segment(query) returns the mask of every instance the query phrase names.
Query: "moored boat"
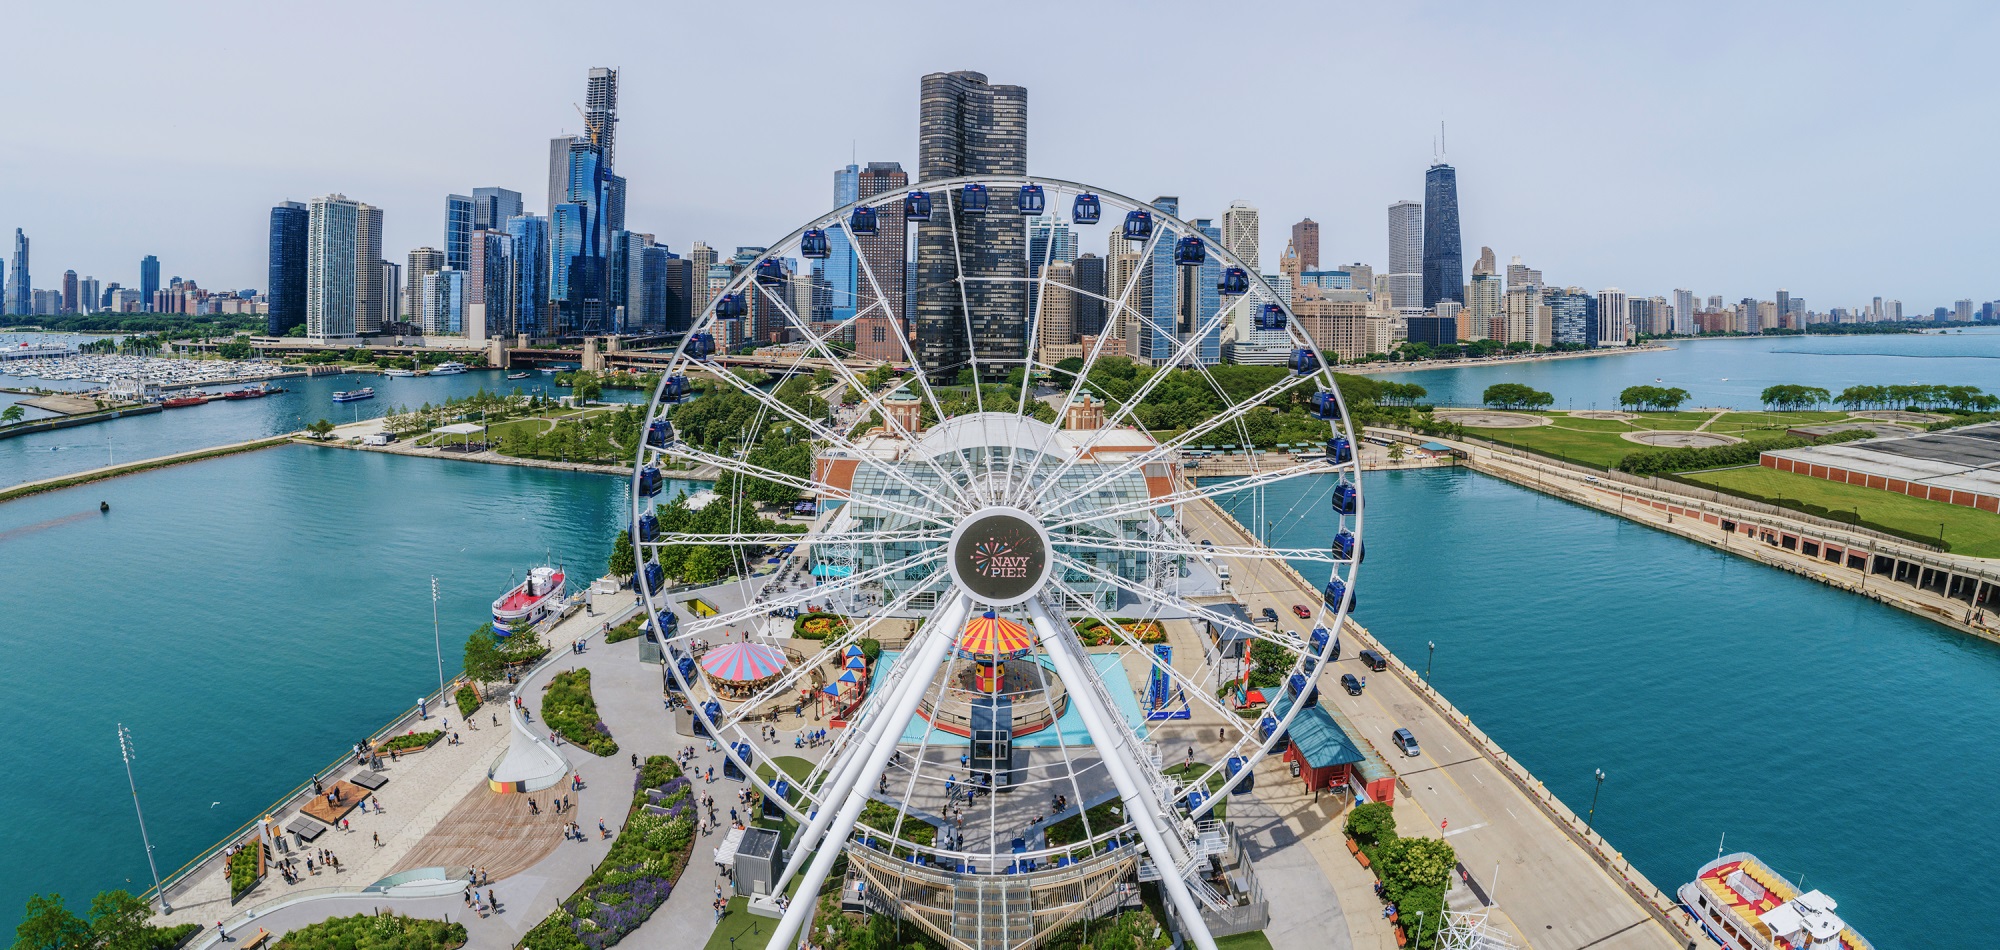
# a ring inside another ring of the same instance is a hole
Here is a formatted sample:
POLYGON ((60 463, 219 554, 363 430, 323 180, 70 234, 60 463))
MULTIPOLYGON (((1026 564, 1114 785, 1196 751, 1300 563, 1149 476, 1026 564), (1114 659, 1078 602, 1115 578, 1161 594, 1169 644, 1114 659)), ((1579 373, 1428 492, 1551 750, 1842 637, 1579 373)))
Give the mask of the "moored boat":
POLYGON ((429 369, 429 375, 435 376, 440 375, 453 375, 465 373, 468 368, 465 364, 454 361, 447 361, 429 369))
POLYGON ((523 371, 524 372, 512 373, 507 374, 505 378, 509 380, 515 380, 528 378, 531 374, 529 372, 523 371))
POLYGON ((336 391, 332 396, 332 400, 337 403, 349 402, 375 398, 375 390, 371 387, 365 387, 359 390, 347 391, 336 391))
POLYGON ((386 377, 403 378, 416 376, 415 371, 408 369, 392 368, 383 371, 382 375, 386 377))
POLYGON ((164 408, 177 408, 203 404, 209 400, 205 395, 195 394, 197 395, 185 395, 166 399, 162 404, 164 408))
POLYGON ((531 627, 549 614, 562 600, 566 576, 560 567, 543 566, 530 569, 526 579, 493 602, 493 629, 496 636, 503 637, 511 635, 514 631, 531 627))
POLYGON ((1846 925, 1835 913, 1837 902, 1819 890, 1803 892, 1751 853, 1739 852, 1718 857, 1701 868, 1694 880, 1681 886, 1677 893, 1680 902, 1703 926, 1709 936, 1730 950, 1873 950, 1872 944, 1846 925))

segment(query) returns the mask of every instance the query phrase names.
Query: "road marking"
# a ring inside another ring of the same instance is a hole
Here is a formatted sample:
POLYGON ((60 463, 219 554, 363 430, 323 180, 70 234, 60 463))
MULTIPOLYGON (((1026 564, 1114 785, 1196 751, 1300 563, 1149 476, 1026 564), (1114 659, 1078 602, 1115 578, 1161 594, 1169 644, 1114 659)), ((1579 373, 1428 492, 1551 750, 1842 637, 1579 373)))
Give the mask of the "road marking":
POLYGON ((1474 756, 1452 762, 1435 765, 1426 768, 1397 773, 1399 777, 1406 777, 1430 771, 1440 770, 1468 762, 1479 761, 1479 757, 1474 756))
POLYGON ((1481 828, 1486 826, 1488 822, 1480 822, 1475 824, 1452 829, 1444 832, 1441 836, 1446 838, 1481 828))

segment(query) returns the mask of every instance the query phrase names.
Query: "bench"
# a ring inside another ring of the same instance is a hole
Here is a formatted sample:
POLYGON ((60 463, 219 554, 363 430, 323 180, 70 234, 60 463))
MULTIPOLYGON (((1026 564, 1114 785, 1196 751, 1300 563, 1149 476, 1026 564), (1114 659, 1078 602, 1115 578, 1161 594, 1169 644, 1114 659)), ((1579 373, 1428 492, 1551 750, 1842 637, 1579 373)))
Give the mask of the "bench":
POLYGON ((271 936, 267 930, 260 928, 255 936, 243 942, 242 946, 243 950, 256 950, 271 945, 271 936))
POLYGON ((380 773, 371 771, 361 771, 347 780, 354 784, 373 791, 377 791, 388 782, 388 778, 380 773))

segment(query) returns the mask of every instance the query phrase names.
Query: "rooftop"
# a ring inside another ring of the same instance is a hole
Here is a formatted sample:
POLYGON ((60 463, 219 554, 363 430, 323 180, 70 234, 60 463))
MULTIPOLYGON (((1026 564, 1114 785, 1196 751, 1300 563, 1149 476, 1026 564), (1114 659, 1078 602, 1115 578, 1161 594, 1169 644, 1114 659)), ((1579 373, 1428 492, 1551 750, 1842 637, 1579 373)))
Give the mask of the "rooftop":
POLYGON ((2000 495, 2000 422, 1900 438, 1879 438, 1826 446, 1771 451, 1763 454, 1816 465, 1829 466, 1926 485, 1988 495, 2000 495))

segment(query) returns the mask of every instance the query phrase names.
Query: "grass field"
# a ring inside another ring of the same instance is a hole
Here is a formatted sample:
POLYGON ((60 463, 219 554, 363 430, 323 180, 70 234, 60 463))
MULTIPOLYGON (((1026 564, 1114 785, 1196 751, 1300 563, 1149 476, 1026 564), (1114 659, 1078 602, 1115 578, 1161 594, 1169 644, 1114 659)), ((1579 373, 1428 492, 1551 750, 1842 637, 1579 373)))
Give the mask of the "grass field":
POLYGON ((1647 450, 1646 446, 1622 438, 1621 433, 1652 431, 1692 431, 1707 423, 1706 431, 1747 439, 1784 436, 1790 426, 1846 421, 1854 417, 1840 411, 1762 412, 1737 412, 1713 413, 1678 411, 1663 413, 1638 413, 1632 421, 1579 418, 1559 412, 1542 413, 1553 420, 1550 425, 1527 428, 1466 428, 1466 432, 1503 444, 1519 446, 1573 462, 1600 468, 1611 468, 1627 454, 1647 450))
POLYGON ((1790 499, 1838 513, 1857 512, 1863 521, 1883 525, 1918 537, 1936 537, 1942 523, 1945 543, 1953 553, 1977 557, 2000 557, 2000 516, 1965 507, 1952 505, 1755 466, 1687 475, 1687 480, 1770 499, 1790 499))
POLYGON ((1215 939, 1218 950, 1272 950, 1272 945, 1262 930, 1249 932, 1215 939))

